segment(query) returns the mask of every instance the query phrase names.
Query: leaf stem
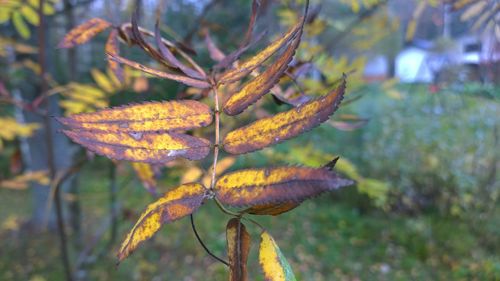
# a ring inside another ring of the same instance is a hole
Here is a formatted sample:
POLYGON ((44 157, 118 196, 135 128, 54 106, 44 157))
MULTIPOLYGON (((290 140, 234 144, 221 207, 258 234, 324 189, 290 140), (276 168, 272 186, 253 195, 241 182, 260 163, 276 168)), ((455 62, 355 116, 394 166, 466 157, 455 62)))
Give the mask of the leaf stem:
POLYGON ((196 227, 194 221, 194 217, 192 213, 190 216, 191 225, 194 233, 197 239, 206 252, 211 256, 220 262, 224 264, 229 267, 229 263, 222 259, 217 256, 210 251, 204 243, 200 237, 196 229, 196 227))
POLYGON ((216 170, 218 158, 220 142, 220 118, 219 101, 218 94, 216 86, 213 86, 212 89, 214 94, 215 112, 215 137, 214 154, 212 172, 211 179, 210 190, 214 191, 215 184, 216 170))
POLYGON ((221 209, 222 212, 228 215, 234 216, 237 217, 241 217, 241 214, 233 212, 229 210, 215 197, 214 196, 214 201, 215 201, 217 206, 221 209))

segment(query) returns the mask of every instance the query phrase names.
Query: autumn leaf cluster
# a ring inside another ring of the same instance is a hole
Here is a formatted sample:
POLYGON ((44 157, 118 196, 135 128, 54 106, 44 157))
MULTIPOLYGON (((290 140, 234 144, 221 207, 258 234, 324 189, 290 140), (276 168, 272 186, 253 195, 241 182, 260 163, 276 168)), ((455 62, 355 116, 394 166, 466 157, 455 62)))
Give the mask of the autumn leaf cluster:
MULTIPOLYGON (((84 43, 105 30, 110 29, 105 49, 109 67, 117 79, 123 80, 123 65, 162 79, 172 80, 184 84, 199 93, 203 100, 186 99, 156 102, 146 102, 105 109, 95 112, 72 115, 58 119, 66 128, 63 132, 75 142, 93 152, 115 160, 123 160, 138 163, 135 169, 145 169, 150 173, 149 165, 161 165, 177 159, 201 160, 212 154, 211 168, 207 173, 209 181, 185 183, 168 191, 147 207, 122 243, 118 255, 120 261, 127 257, 144 241, 152 237, 163 225, 193 214, 205 203, 212 200, 227 214, 233 217, 228 223, 226 231, 230 280, 246 280, 246 267, 251 238, 242 221, 247 221, 262 227, 247 215, 278 215, 296 207, 309 198, 350 185, 352 181, 341 177, 332 170, 334 163, 320 168, 290 166, 236 170, 222 175, 217 174, 220 151, 236 156, 260 150, 300 135, 328 120, 340 105, 346 91, 346 77, 342 75, 336 88, 321 97, 292 103, 292 109, 270 116, 262 117, 246 125, 228 129, 222 121, 253 109, 253 105, 270 92, 276 91, 281 78, 286 75, 301 40, 307 17, 308 2, 302 17, 286 32, 254 55, 244 60, 238 59, 256 42, 252 35, 257 13, 258 1, 253 1, 250 23, 243 42, 238 49, 227 55, 216 46, 205 30, 205 39, 210 56, 216 63, 209 73, 196 63, 187 47, 161 37, 158 21, 153 32, 139 26, 137 11, 133 16, 131 22, 116 26, 103 19, 95 18, 87 21, 71 30, 58 45, 62 48, 70 48, 84 43), (139 47, 157 63, 157 67, 151 67, 128 59, 120 55, 120 43, 139 47), (207 128, 200 133, 192 130, 207 128)), ((274 240, 266 230, 262 229, 259 258, 266 280, 294 280, 293 273, 274 240)))

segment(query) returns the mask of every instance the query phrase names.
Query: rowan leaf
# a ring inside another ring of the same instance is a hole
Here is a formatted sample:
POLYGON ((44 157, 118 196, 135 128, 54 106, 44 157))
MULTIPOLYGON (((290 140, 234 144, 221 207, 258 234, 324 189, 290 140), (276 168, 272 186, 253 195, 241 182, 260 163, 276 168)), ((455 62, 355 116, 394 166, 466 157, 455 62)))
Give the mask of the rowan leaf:
POLYGON ((265 280, 268 281, 295 281, 296 279, 290 266, 288 262, 280 250, 278 246, 270 234, 264 231, 261 235, 261 241, 259 251, 259 262, 263 271, 265 280))
POLYGON ((247 75, 274 54, 280 49, 291 41, 301 29, 303 21, 301 20, 295 25, 287 32, 254 56, 247 60, 243 62, 237 67, 229 70, 222 74, 219 80, 220 83, 228 83, 236 81, 241 79, 247 75))
MULTIPOLYGON (((106 42, 105 48, 105 52, 116 56, 120 53, 119 47, 118 36, 118 31, 117 29, 113 29, 110 33, 106 42)), ((118 62, 108 59, 108 65, 118 80, 123 83, 124 81, 124 75, 123 70, 118 62)))
POLYGON ((294 137, 317 126, 328 119, 335 112, 344 96, 346 82, 345 77, 339 87, 325 96, 308 102, 288 111, 276 114, 276 115, 258 120, 248 125, 228 133, 223 142, 224 150, 232 154, 240 154, 258 150, 277 143, 294 137))
POLYGON ((228 221, 226 229, 227 249, 228 253, 229 265, 229 281, 247 281, 247 262, 251 244, 251 237, 247 231, 245 226, 240 219, 234 218, 228 221))
POLYGON ((204 74, 200 73, 189 67, 180 62, 169 49, 162 41, 162 38, 160 34, 159 25, 158 21, 155 26, 155 37, 156 43, 161 54, 166 61, 171 65, 177 68, 190 77, 193 78, 202 80, 206 78, 204 74))
POLYGON ((98 130, 114 132, 149 132, 158 131, 187 130, 200 127, 208 126, 212 121, 212 112, 208 106, 199 102, 190 100, 180 100, 182 101, 159 102, 148 102, 117 107, 106 109, 93 113, 85 113, 57 119, 63 124, 74 129, 98 130))
POLYGON ((300 203, 292 202, 284 202, 286 203, 268 204, 256 205, 242 211, 242 213, 246 213, 254 215, 269 215, 276 216, 292 210, 300 205, 300 203))
POLYGON ((154 164, 161 164, 175 159, 180 157, 192 160, 198 160, 202 159, 208 155, 210 146, 210 141, 184 134, 174 133, 136 132, 87 131, 77 130, 74 131, 63 130, 64 133, 75 142, 98 154, 117 160, 124 160, 138 162, 144 162, 154 164))
POLYGON ((236 115, 244 111, 249 106, 254 103, 268 92, 279 80, 286 70, 293 57, 300 42, 300 38, 302 33, 302 27, 297 34, 292 40, 283 53, 277 60, 262 73, 247 83, 238 91, 230 96, 224 105, 223 109, 226 114, 231 115, 236 115))
POLYGON ((215 185, 215 189, 216 197, 223 203, 232 206, 248 206, 293 202, 298 203, 327 191, 332 191, 341 187, 347 186, 353 183, 351 180, 345 179, 326 169, 320 168, 292 167, 277 167, 275 168, 266 168, 239 170, 225 175, 219 178, 215 185))
POLYGON ((146 210, 142 214, 123 242, 117 255, 120 262, 131 254, 137 247, 142 242, 152 237, 160 228, 163 224, 172 222, 195 212, 203 202, 206 196, 206 191, 205 187, 197 183, 189 183, 177 187, 167 192, 159 199, 155 202, 147 206, 146 210))
POLYGON ((138 178, 140 179, 147 191, 154 195, 156 194, 157 180, 156 182, 155 173, 153 167, 151 164, 138 162, 131 163, 131 164, 138 178))
POLYGON ((151 68, 133 61, 127 59, 120 56, 108 53, 108 58, 117 62, 125 64, 133 68, 140 70, 144 72, 161 78, 173 80, 184 84, 190 86, 200 88, 208 88, 211 86, 208 82, 196 79, 182 75, 170 73, 151 68))
POLYGON ((69 48, 86 43, 95 36, 106 29, 111 26, 111 23, 105 20, 98 18, 93 18, 77 26, 67 33, 63 39, 58 45, 59 48, 69 48))
POLYGON ((221 62, 226 56, 216 45, 212 39, 210 35, 210 33, 207 28, 207 30, 205 30, 205 43, 207 47, 208 52, 211 59, 217 62, 221 62))

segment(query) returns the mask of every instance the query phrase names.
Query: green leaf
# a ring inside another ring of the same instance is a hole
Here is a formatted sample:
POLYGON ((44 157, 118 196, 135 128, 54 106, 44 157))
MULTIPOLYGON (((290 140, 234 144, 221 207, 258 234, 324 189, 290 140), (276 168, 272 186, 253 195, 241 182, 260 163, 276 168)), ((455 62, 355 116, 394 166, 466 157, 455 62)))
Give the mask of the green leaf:
POLYGON ((31 33, 29 28, 23 19, 23 18, 20 12, 18 11, 14 11, 12 17, 12 21, 14 26, 16 30, 20 35, 23 39, 29 39, 31 33))

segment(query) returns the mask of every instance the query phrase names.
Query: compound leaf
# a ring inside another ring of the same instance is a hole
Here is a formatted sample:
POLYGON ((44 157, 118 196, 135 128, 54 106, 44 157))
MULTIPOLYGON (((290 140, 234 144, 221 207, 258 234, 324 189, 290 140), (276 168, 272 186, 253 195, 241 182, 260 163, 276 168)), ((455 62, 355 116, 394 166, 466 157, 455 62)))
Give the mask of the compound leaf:
POLYGON ((296 279, 290 266, 285 257, 284 257, 276 243, 269 233, 264 231, 261 235, 261 241, 259 251, 259 262, 263 271, 265 280, 268 281, 295 281, 296 279))
POLYGON ((67 33, 63 39, 58 45, 59 48, 69 48, 86 43, 96 35, 111 26, 111 23, 102 19, 98 18, 93 18, 77 26, 67 33))
POLYGON ((247 281, 247 264, 248 256, 251 244, 251 238, 244 225, 239 219, 233 217, 228 223, 226 229, 227 248, 229 261, 229 281, 247 281))
POLYGON ((331 191, 352 184, 351 180, 343 179, 333 172, 323 168, 289 167, 278 167, 276 168, 271 168, 251 169, 241 170, 226 174, 218 179, 215 186, 216 196, 222 203, 236 207, 248 205, 252 206, 257 205, 293 202, 298 203, 327 191, 331 191))
POLYGON ((199 160, 207 156, 209 152, 210 144, 208 140, 203 139, 184 134, 176 133, 136 132, 85 131, 79 130, 72 131, 63 130, 64 133, 75 142, 98 154, 117 160, 124 160, 138 162, 145 162, 153 164, 161 164, 175 159, 179 157, 185 158, 191 160, 199 160))
POLYGON ((159 102, 148 102, 106 109, 93 113, 86 113, 58 119, 61 123, 74 129, 98 130, 114 132, 149 132, 156 131, 187 130, 207 126, 212 122, 212 112, 208 106, 200 102, 189 100, 183 100, 179 101, 159 102))
POLYGON ((323 97, 308 102, 288 111, 280 113, 270 117, 261 119, 244 127, 235 130, 228 133, 223 142, 224 150, 232 154, 241 154, 261 149, 268 146, 296 136, 319 125, 327 120, 335 111, 343 98, 346 86, 346 82, 344 77, 342 84, 335 90, 323 97))
POLYGON ((159 199, 155 202, 147 206, 146 210, 142 214, 132 229, 127 235, 120 248, 118 255, 117 255, 120 262, 132 253, 140 243, 152 237, 160 228, 164 224, 174 221, 191 214, 197 210, 204 200, 206 191, 205 187, 197 183, 189 183, 177 187, 167 192, 159 199))

